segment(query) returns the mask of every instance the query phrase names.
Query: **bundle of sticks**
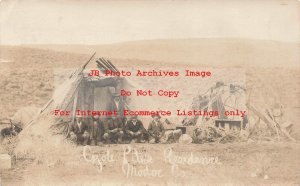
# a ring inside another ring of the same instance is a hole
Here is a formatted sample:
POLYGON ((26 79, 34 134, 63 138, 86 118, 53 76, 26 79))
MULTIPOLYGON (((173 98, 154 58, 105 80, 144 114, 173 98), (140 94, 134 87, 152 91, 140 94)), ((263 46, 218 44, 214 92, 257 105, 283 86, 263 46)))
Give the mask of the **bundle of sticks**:
POLYGON ((110 62, 112 61, 102 58, 100 58, 96 60, 97 65, 100 70, 104 75, 106 72, 107 71, 119 72, 119 70, 110 62))

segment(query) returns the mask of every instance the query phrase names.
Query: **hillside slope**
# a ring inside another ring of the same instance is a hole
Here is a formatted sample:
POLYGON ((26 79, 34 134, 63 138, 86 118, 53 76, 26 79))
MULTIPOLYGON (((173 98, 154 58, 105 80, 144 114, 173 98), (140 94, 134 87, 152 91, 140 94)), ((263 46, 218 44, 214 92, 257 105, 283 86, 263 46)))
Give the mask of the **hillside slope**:
POLYGON ((154 40, 136 41, 104 45, 27 45, 36 48, 78 53, 90 54, 96 51, 98 55, 123 59, 138 59, 154 61, 161 61, 171 63, 182 63, 220 66, 243 66, 241 65, 266 67, 271 66, 282 67, 280 66, 291 67, 300 67, 299 54, 299 43, 288 43, 273 41, 241 39, 176 39, 172 40, 154 40))

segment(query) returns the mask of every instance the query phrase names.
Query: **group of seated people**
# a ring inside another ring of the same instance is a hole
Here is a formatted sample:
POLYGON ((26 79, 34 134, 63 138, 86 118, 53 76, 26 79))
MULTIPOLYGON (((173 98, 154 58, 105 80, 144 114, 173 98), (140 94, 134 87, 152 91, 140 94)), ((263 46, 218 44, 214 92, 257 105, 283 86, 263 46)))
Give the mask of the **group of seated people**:
POLYGON ((137 116, 133 116, 128 120, 120 118, 116 116, 112 116, 105 118, 93 117, 89 118, 77 117, 74 123, 70 125, 70 139, 78 144, 87 145, 107 144, 114 143, 147 143, 145 142, 154 143, 168 143, 177 142, 183 132, 179 129, 176 130, 170 123, 162 122, 160 115, 153 115, 152 117, 153 119, 146 130, 141 120, 138 119, 137 116))

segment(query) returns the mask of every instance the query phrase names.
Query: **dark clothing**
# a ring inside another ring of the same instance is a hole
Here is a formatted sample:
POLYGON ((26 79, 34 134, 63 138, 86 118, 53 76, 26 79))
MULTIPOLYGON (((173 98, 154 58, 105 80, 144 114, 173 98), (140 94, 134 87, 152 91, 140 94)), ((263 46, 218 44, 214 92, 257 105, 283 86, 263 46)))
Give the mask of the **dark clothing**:
POLYGON ((133 140, 137 140, 135 141, 139 143, 143 140, 144 136, 144 133, 138 131, 138 132, 131 134, 127 133, 125 136, 125 139, 130 141, 133 140))
POLYGON ((126 136, 125 138, 128 140, 138 140, 135 142, 142 142, 140 141, 144 139, 142 138, 145 138, 147 132, 143 125, 143 123, 139 120, 137 120, 135 124, 134 124, 132 120, 129 120, 127 123, 125 128, 126 136))
POLYGON ((117 139, 119 143, 120 141, 121 143, 124 133, 124 126, 121 120, 117 118, 115 119, 109 118, 111 119, 106 120, 105 124, 104 125, 104 133, 103 137, 108 143, 112 142, 116 142, 117 139))
POLYGON ((114 142, 114 143, 118 142, 121 143, 124 136, 124 132, 122 131, 116 131, 118 132, 105 133, 103 136, 104 140, 108 143, 114 142))
POLYGON ((82 134, 86 131, 88 130, 88 125, 85 121, 81 121, 81 122, 76 121, 72 124, 69 125, 71 125, 70 127, 70 131, 75 133, 76 134, 82 134))
POLYGON ((129 120, 126 125, 125 129, 126 133, 130 133, 130 131, 135 133, 138 132, 145 132, 145 129, 141 121, 139 120, 138 119, 136 123, 135 126, 131 120, 129 120))
POLYGON ((156 125, 156 122, 154 120, 149 124, 148 129, 148 131, 150 135, 150 136, 155 137, 160 137, 158 136, 162 137, 164 135, 165 131, 164 127, 161 121, 158 121, 156 125))
POLYGON ((124 126, 121 120, 119 119, 109 119, 105 122, 104 127, 104 131, 105 133, 109 133, 113 131, 114 129, 118 129, 118 131, 122 131, 124 130, 124 126))
POLYGON ((114 109, 117 113, 117 117, 121 119, 124 123, 125 120, 123 119, 125 119, 124 112, 126 106, 125 101, 124 99, 120 98, 120 100, 118 102, 113 100, 111 104, 111 110, 114 111, 114 109))
POLYGON ((103 122, 101 120, 97 119, 90 119, 89 122, 88 130, 89 134, 91 140, 100 141, 102 140, 103 132, 104 134, 104 129, 103 122))
POLYGON ((76 121, 75 119, 75 122, 70 124, 70 132, 73 132, 77 137, 77 143, 80 144, 87 145, 89 138, 88 130, 89 128, 87 122, 83 121, 76 121))

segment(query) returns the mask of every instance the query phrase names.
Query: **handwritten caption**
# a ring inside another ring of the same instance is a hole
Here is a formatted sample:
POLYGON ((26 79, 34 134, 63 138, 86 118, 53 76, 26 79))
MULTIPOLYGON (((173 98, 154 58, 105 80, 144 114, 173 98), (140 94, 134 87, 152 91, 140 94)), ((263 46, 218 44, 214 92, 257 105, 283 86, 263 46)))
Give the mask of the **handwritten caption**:
POLYGON ((162 152, 162 154, 156 154, 155 158, 161 158, 162 162, 168 167, 161 165, 158 167, 160 168, 154 167, 155 161, 153 156, 144 148, 137 148, 129 145, 121 146, 121 156, 117 156, 108 149, 104 151, 100 152, 96 152, 89 146, 84 146, 82 156, 85 162, 90 164, 95 167, 98 173, 103 173, 105 165, 111 164, 116 165, 119 161, 120 169, 126 178, 135 177, 163 177, 164 173, 169 174, 176 177, 186 177, 191 175, 193 173, 183 169, 182 166, 205 166, 214 165, 218 166, 222 164, 218 157, 212 157, 197 155, 192 152, 188 152, 184 153, 180 152, 176 152, 172 147, 165 148, 162 152))

